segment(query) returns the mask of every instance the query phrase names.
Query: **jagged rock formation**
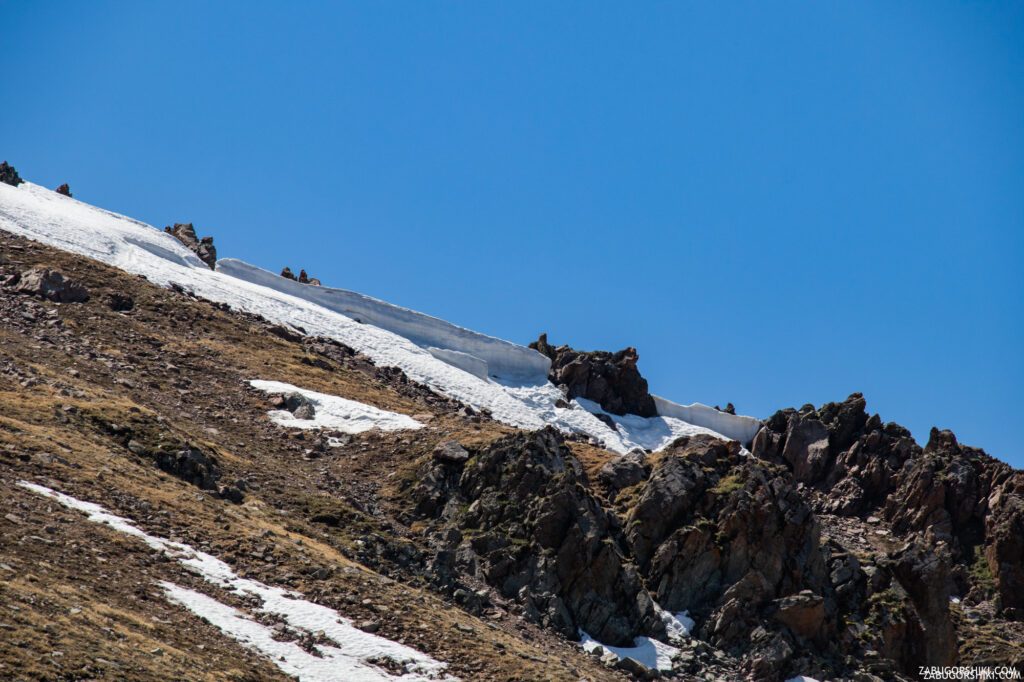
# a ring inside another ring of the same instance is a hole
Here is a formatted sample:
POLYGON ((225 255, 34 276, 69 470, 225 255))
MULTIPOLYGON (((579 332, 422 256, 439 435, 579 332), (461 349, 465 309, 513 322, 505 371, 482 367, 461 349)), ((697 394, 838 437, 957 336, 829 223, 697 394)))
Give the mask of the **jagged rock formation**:
POLYGON ((893 423, 883 424, 877 415, 868 416, 863 396, 855 393, 842 403, 828 403, 818 411, 812 407, 776 412, 756 438, 751 452, 758 458, 788 464, 795 478, 822 493, 814 501, 819 510, 844 516, 876 514, 890 523, 894 533, 902 537, 920 537, 932 546, 944 544, 956 566, 953 571, 961 595, 992 587, 999 596, 999 606, 1013 614, 1022 607, 1022 546, 1020 530, 1024 524, 1024 472, 1016 471, 978 449, 960 445, 951 432, 933 429, 923 450, 903 427, 893 423), (970 570, 979 560, 985 565, 979 570, 992 576, 990 587, 969 578, 970 570))
POLYGON ((16 187, 24 182, 24 181, 19 175, 14 167, 10 165, 7 161, 3 161, 0 165, 0 182, 16 187))
POLYGON ((285 266, 282 270, 280 274, 281 277, 294 281, 297 281, 297 278, 288 266, 285 266))
POLYGON ((72 195, 69 185, 65 183, 57 187, 55 191, 59 194, 66 196, 70 198, 72 195))
POLYGON ((216 249, 213 243, 213 237, 208 236, 198 239, 192 223, 177 224, 163 228, 165 232, 172 235, 193 252, 212 269, 214 269, 217 257, 216 249))
POLYGON ((964 561, 981 555, 1004 617, 1017 617, 1015 594, 1021 563, 1020 503, 1013 471, 973 449, 958 446, 950 433, 935 431, 927 448, 918 447, 903 428, 866 415, 863 397, 855 393, 846 402, 777 412, 755 440, 753 457, 741 454, 738 444, 704 436, 683 438, 654 457, 637 452, 611 459, 597 473, 611 504, 593 494, 579 464, 553 432, 514 436, 461 457, 464 447, 449 443, 421 467, 413 494, 418 514, 432 520, 435 576, 452 586, 473 577, 522 604, 528 617, 569 635, 578 627, 607 643, 621 644, 638 635, 659 634, 650 611, 632 606, 654 603, 669 611, 688 610, 698 623, 698 637, 733 660, 737 670, 752 679, 769 680, 814 670, 827 679, 861 670, 889 679, 916 675, 919 665, 952 665, 958 661, 958 634, 949 599, 975 590, 975 602, 990 597, 964 561), (875 526, 870 532, 885 541, 865 551, 863 517, 874 524, 891 523, 891 531, 875 526), (836 520, 844 518, 861 530, 846 538, 836 520), (979 515, 979 508, 991 505, 1002 511, 979 515), (935 485, 935 471, 945 472, 943 485, 935 485), (999 494, 991 500, 992 480, 999 494))
POLYGON ((530 434, 518 434, 501 439, 466 461, 449 455, 435 456, 425 466, 413 495, 420 512, 437 519, 437 568, 443 577, 456 571, 474 576, 496 588, 504 597, 519 600, 530 618, 575 639, 580 628, 603 642, 630 645, 635 634, 665 631, 634 567, 625 557, 628 552, 618 519, 604 509, 583 484, 582 466, 564 446, 561 434, 549 428, 530 434))
POLYGON ((618 415, 633 414, 645 417, 652 417, 658 415, 654 401, 648 390, 647 382, 640 374, 637 368, 638 355, 636 349, 631 347, 613 353, 605 351, 577 351, 566 345, 556 347, 549 345, 546 334, 541 334, 539 338, 528 346, 552 359, 548 379, 564 389, 569 399, 580 397, 596 402, 606 411, 618 415))

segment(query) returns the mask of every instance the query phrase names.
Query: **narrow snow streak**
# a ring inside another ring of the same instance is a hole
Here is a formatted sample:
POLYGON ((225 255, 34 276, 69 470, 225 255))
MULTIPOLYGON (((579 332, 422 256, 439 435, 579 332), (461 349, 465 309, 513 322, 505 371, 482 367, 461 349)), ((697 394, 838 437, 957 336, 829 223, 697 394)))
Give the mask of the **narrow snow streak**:
POLYGON ((376 428, 386 431, 413 430, 422 428, 423 424, 405 415, 385 410, 353 400, 300 388, 284 382, 257 380, 251 380, 249 384, 258 390, 268 393, 299 393, 308 399, 315 409, 314 419, 298 419, 288 410, 272 410, 267 413, 274 422, 284 427, 304 429, 326 428, 353 434, 364 432, 376 428))
POLYGON ((89 205, 28 182, 15 188, 0 182, 0 228, 105 263, 164 286, 175 283, 197 295, 317 335, 333 338, 370 357, 376 365, 399 367, 410 379, 478 409, 488 409, 497 421, 531 431, 549 424, 567 433, 582 433, 602 441, 608 449, 622 453, 637 447, 659 451, 683 433, 711 432, 747 444, 759 424, 756 419, 725 414, 699 404, 684 406, 657 398, 660 416, 648 419, 632 416, 617 418, 613 429, 576 403, 560 409, 563 394, 544 378, 547 359, 532 350, 357 294, 293 283, 253 266, 225 258, 213 272, 173 237, 140 222, 89 205))
POLYGON ((317 646, 323 657, 312 655, 293 643, 274 641, 271 630, 237 610, 206 595, 166 582, 160 583, 168 597, 209 621, 230 637, 267 656, 284 672, 296 676, 303 682, 384 682, 394 680, 413 682, 440 680, 453 682, 458 679, 445 674, 447 665, 409 647, 355 628, 351 621, 330 608, 304 600, 301 594, 240 577, 225 563, 213 556, 185 544, 150 535, 138 528, 128 519, 112 514, 100 505, 84 501, 27 481, 18 481, 19 486, 86 514, 89 521, 107 525, 116 530, 141 540, 153 549, 165 553, 210 583, 240 595, 257 597, 262 604, 260 611, 281 616, 290 628, 311 633, 322 632, 333 644, 317 646), (372 663, 385 658, 406 672, 394 674, 372 663))

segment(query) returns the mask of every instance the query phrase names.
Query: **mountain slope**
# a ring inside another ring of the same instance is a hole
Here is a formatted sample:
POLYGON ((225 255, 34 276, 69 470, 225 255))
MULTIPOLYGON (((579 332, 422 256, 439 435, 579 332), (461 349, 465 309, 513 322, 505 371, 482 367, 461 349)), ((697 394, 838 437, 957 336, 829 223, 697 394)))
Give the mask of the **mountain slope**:
POLYGON ((340 295, 267 280, 268 287, 211 270, 170 236, 31 185, 0 186, 0 486, 0 678, 25 679, 321 679, 333 656, 376 679, 642 679, 658 675, 680 679, 914 679, 926 665, 1022 665, 1024 637, 1020 599, 1024 564, 1024 475, 937 429, 922 449, 903 428, 868 413, 861 395, 823 406, 779 411, 742 442, 721 437, 724 430, 750 434, 750 421, 715 411, 717 431, 667 416, 616 415, 541 379, 480 376, 438 359, 426 346, 471 355, 488 365, 527 355, 521 347, 488 353, 472 346, 489 337, 462 332, 379 302, 363 304, 430 326, 431 339, 410 340, 307 300, 340 295), (279 588, 338 614, 340 621, 423 654, 420 663, 384 647, 363 651, 333 625, 324 632, 302 625, 260 594, 279 588), (34 485, 102 506, 148 534, 151 540, 103 527, 34 485), (223 563, 247 588, 187 568, 200 551, 223 563))

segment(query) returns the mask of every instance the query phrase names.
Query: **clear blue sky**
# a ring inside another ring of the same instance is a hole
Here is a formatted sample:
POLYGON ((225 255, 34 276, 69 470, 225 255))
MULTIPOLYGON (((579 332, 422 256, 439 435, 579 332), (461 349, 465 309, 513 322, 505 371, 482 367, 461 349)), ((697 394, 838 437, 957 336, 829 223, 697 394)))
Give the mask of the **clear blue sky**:
POLYGON ((0 86, 0 152, 29 180, 52 186, 68 181, 77 198, 160 225, 187 220, 215 238, 219 252, 273 269, 303 267, 329 285, 351 288, 522 343, 547 330, 552 340, 590 349, 637 346, 653 391, 681 402, 734 403, 745 413, 764 416, 781 407, 841 399, 855 390, 865 393, 871 410, 908 426, 921 441, 933 424, 954 429, 961 439, 1023 467, 1024 343, 1024 2, 608 3, 367 2, 363 3, 157 2, 26 3, 0 0, 3 64, 0 86))

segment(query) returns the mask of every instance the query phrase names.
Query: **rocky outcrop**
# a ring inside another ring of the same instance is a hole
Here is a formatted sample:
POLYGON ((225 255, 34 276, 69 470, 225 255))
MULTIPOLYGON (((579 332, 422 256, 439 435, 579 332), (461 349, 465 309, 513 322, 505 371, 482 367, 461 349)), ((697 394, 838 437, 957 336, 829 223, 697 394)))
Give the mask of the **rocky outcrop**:
MULTIPOLYGON (((1024 474, 987 455, 984 451, 960 444, 950 430, 931 429, 927 445, 921 449, 905 428, 893 423, 883 424, 878 415, 868 416, 863 396, 853 393, 845 402, 777 411, 753 440, 752 453, 757 458, 785 465, 796 479, 814 490, 813 503, 820 511, 848 516, 877 515, 887 522, 895 536, 922 542, 928 547, 944 546, 958 592, 980 598, 993 592, 1004 615, 1019 618, 1024 604, 1024 505, 1024 474)), ((933 592, 946 587, 931 584, 933 592)))
POLYGON ((818 409, 808 404, 798 410, 791 408, 777 412, 769 418, 755 437, 750 451, 757 458, 786 465, 798 481, 831 493, 827 497, 818 501, 821 511, 850 515, 877 508, 899 484, 899 475, 906 461, 921 454, 921 450, 906 429, 894 423, 883 424, 878 415, 869 416, 865 410, 866 402, 861 394, 854 393, 841 403, 829 403, 818 409))
POLYGON ((40 297, 54 302, 65 303, 79 303, 88 301, 90 297, 88 290, 85 286, 67 277, 61 272, 47 268, 33 268, 23 272, 7 284, 16 292, 40 297))
POLYGON ((0 182, 16 187, 24 182, 17 172, 16 169, 5 161, 0 164, 0 182))
POLYGON ((67 183, 64 183, 57 187, 55 191, 59 194, 69 197, 69 198, 73 196, 67 183))
POLYGON ((629 645, 637 634, 664 635, 664 627, 634 565, 627 558, 628 551, 619 523, 583 485, 582 467, 563 445, 562 436, 551 428, 529 434, 519 433, 503 438, 466 460, 450 456, 432 457, 423 467, 414 496, 421 514, 436 517, 433 533, 437 546, 435 570, 445 575, 460 573, 478 578, 520 604, 528 617, 575 639, 580 628, 603 643, 629 645))
POLYGON ((819 545, 819 529, 811 511, 784 470, 774 469, 742 456, 738 443, 702 436, 680 438, 659 457, 626 517, 626 535, 638 565, 657 602, 669 611, 688 610, 703 623, 700 634, 711 643, 742 656, 754 677, 770 677, 779 673, 804 640, 824 646, 835 627, 836 605, 822 595, 830 590, 825 554, 819 545), (751 638, 760 643, 751 648, 751 638))
POLYGON ((216 249, 213 244, 213 237, 198 238, 191 222, 184 224, 176 224, 172 227, 165 227, 164 231, 174 237, 193 252, 210 268, 214 269, 216 261, 216 249))
POLYGON ((297 281, 297 278, 288 266, 285 266, 282 270, 280 274, 281 277, 294 281, 297 281))
POLYGON ((563 388, 568 398, 582 398, 596 402, 606 411, 618 415, 633 414, 645 417, 657 416, 654 400, 648 391, 647 381, 641 376, 637 368, 638 355, 636 349, 631 347, 613 353, 605 351, 577 351, 566 345, 555 347, 548 343, 546 334, 541 334, 538 340, 528 345, 552 360, 548 377, 551 382, 563 388))

